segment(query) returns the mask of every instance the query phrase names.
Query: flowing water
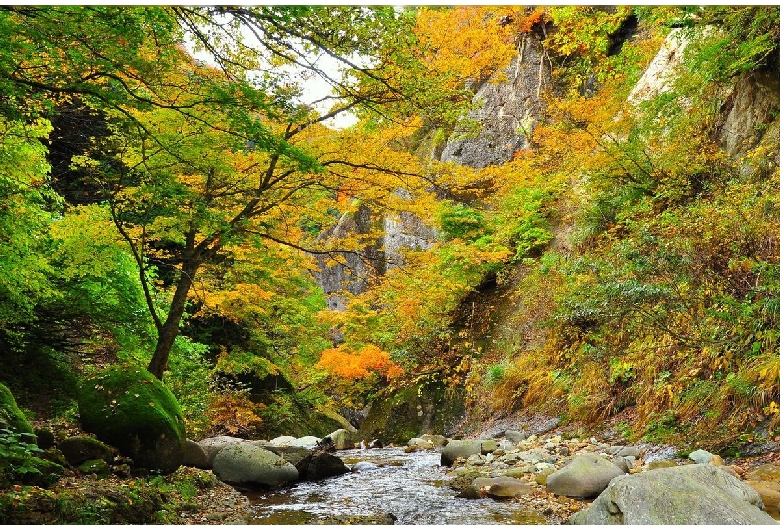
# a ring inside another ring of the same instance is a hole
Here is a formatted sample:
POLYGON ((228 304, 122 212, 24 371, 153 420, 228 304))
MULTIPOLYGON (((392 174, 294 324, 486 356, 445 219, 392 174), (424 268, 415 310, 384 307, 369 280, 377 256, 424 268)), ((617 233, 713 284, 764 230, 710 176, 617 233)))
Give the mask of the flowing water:
POLYGON ((488 499, 471 500, 456 498, 457 492, 446 486, 448 478, 440 464, 440 454, 431 450, 405 454, 402 448, 338 451, 338 455, 349 467, 358 462, 370 462, 376 464, 376 468, 315 482, 302 482, 286 489, 270 492, 256 492, 248 495, 257 511, 250 523, 257 524, 306 524, 315 519, 331 516, 361 516, 391 514, 397 518, 395 524, 417 525, 448 524, 546 524, 545 519, 541 515, 529 512, 519 504, 488 499))

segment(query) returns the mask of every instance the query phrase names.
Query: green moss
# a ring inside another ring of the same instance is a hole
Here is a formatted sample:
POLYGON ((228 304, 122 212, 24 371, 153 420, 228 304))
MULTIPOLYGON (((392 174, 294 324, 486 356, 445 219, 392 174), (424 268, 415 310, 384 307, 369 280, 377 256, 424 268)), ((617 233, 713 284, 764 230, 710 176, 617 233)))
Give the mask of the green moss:
POLYGON ((10 390, 4 385, 0 383, 0 428, 7 428, 15 432, 22 433, 34 433, 33 428, 19 408, 10 390))
POLYGON ((79 386, 79 411, 83 427, 103 441, 120 449, 122 453, 134 459, 136 465, 150 469, 159 469, 164 473, 172 472, 178 467, 181 461, 185 436, 185 426, 181 409, 172 393, 158 380, 144 369, 132 367, 111 368, 87 380, 79 386))

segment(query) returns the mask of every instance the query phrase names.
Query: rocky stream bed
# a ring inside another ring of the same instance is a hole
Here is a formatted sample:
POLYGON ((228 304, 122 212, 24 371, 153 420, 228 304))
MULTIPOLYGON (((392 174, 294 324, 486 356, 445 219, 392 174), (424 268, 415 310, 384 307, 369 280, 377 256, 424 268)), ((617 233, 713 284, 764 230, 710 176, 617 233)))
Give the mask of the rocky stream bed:
MULTIPOLYGON (((455 440, 429 435, 411 440, 406 447, 338 450, 334 453, 351 469, 350 473, 270 490, 239 492, 223 484, 196 501, 200 506, 198 513, 180 514, 188 524, 248 523, 253 524, 564 524, 579 512, 605 501, 594 500, 614 477, 660 477, 662 488, 656 482, 649 486, 651 491, 668 490, 677 502, 677 514, 662 514, 674 521, 700 523, 698 508, 708 512, 712 523, 723 522, 737 509, 727 504, 733 497, 749 519, 734 519, 735 523, 770 524, 780 519, 780 454, 769 452, 749 457, 727 458, 700 449, 685 457, 674 447, 649 444, 626 445, 618 439, 572 436, 554 429, 532 435, 520 429, 494 430, 475 439, 455 440), (597 466, 586 469, 578 480, 554 478, 578 459, 597 461, 597 466), (684 491, 674 491, 678 484, 684 491), (705 504, 708 499, 716 505, 705 504)), ((652 511, 652 503, 633 503, 641 510, 652 511)), ((628 506, 625 517, 635 517, 628 506)), ((647 493, 637 494, 647 500, 647 493)))

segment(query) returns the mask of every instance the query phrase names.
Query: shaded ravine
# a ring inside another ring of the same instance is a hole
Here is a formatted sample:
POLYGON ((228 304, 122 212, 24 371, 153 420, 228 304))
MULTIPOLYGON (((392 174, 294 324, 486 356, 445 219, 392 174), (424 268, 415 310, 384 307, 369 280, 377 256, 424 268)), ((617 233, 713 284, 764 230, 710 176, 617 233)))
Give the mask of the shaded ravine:
POLYGON ((305 524, 330 517, 368 516, 391 514, 396 518, 395 524, 417 525, 422 524, 547 524, 542 514, 531 513, 521 504, 489 499, 469 500, 456 497, 457 492, 446 486, 447 477, 440 463, 440 453, 433 451, 405 453, 402 448, 375 449, 339 451, 338 455, 349 467, 358 462, 372 462, 379 467, 316 482, 303 482, 279 491, 253 493, 248 496, 256 511, 250 520, 250 524, 305 524))

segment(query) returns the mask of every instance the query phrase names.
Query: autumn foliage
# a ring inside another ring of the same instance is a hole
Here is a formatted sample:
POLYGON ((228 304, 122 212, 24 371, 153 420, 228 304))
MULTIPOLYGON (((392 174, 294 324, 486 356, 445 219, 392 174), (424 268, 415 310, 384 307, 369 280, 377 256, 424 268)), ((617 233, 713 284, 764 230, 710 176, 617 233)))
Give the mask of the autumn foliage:
POLYGON ((366 345, 356 353, 351 353, 340 347, 328 349, 323 352, 317 367, 324 369, 333 374, 346 379, 357 379, 369 377, 373 373, 379 373, 389 379, 397 377, 405 372, 400 366, 391 360, 389 354, 372 345, 366 345))

